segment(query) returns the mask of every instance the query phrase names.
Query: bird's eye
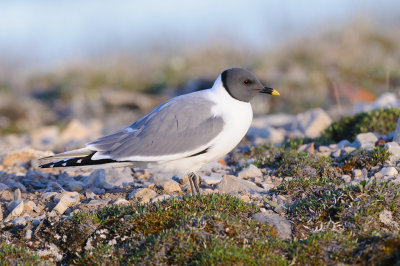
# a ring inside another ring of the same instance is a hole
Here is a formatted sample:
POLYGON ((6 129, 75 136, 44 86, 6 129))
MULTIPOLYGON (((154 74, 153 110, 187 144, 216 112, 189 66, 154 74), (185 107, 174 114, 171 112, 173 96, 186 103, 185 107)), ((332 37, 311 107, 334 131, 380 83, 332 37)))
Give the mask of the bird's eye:
POLYGON ((247 79, 243 81, 243 84, 248 85, 252 82, 251 81, 247 79))

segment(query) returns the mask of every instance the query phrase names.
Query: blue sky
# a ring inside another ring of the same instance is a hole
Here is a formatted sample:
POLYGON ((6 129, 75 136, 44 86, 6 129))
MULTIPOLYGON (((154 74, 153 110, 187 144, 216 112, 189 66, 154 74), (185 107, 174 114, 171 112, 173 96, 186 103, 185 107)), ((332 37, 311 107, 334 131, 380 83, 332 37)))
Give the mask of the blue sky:
POLYGON ((355 17, 365 17, 375 22, 384 24, 386 18, 393 16, 400 8, 400 1, 346 0, 327 1, 281 0, 266 1, 258 0, 243 1, 223 0, 218 1, 204 0, 183 1, 179 0, 148 1, 116 0, 112 1, 94 0, 34 0, 2 0, 0 4, 0 56, 38 61, 51 64, 73 58, 122 50, 137 52, 157 44, 157 47, 178 47, 216 39, 243 44, 256 49, 277 45, 280 41, 316 30, 331 27, 339 27, 355 17))

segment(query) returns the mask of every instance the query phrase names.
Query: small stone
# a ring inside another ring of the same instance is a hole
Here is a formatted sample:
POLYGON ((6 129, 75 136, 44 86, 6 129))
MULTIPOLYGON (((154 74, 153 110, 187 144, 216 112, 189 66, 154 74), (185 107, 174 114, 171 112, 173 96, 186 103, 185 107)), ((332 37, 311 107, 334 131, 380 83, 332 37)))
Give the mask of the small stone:
POLYGON ((292 231, 290 222, 285 218, 277 214, 273 213, 269 213, 259 212, 260 213, 256 213, 253 217, 254 220, 264 223, 273 227, 277 232, 278 237, 284 240, 292 239, 291 238, 292 231))
POLYGON ((48 199, 52 197, 53 197, 59 193, 55 192, 46 192, 44 193, 43 193, 41 197, 44 199, 48 199))
POLYGON ((110 168, 105 170, 105 183, 107 183, 102 186, 105 188, 111 188, 115 186, 122 186, 125 182, 126 184, 132 182, 133 182, 133 178, 132 171, 130 168, 110 168))
POLYGON ((306 137, 313 138, 320 136, 321 132, 332 123, 332 120, 326 112, 320 108, 312 109, 305 112, 301 113, 296 116, 297 122, 296 126, 306 137))
POLYGON ((378 137, 374 134, 370 132, 366 133, 364 133, 358 134, 354 142, 353 141, 353 146, 356 148, 360 148, 368 150, 375 148, 375 145, 378 140, 378 137))
POLYGON ((29 201, 25 202, 24 206, 24 210, 29 212, 30 211, 35 211, 33 210, 37 211, 38 209, 37 205, 32 201, 29 201))
POLYGON ((210 185, 215 185, 220 183, 222 179, 222 176, 220 175, 214 175, 210 176, 206 175, 208 176, 200 176, 200 178, 201 182, 207 185, 212 186, 210 185))
POLYGON ((25 236, 25 239, 30 240, 32 237, 32 230, 28 229, 29 230, 26 230, 25 234, 24 238, 25 236))
POLYGON ((217 190, 228 194, 236 194, 240 192, 248 193, 252 194, 257 193, 262 193, 267 191, 260 187, 259 187, 252 182, 230 175, 225 175, 217 187, 217 190))
POLYGON ((342 175, 342 177, 341 177, 344 181, 346 183, 350 183, 351 181, 351 177, 348 175, 342 175))
POLYGON ((385 149, 386 147, 391 154, 390 159, 390 161, 398 161, 396 160, 400 159, 400 145, 396 142, 389 142, 385 144, 385 149))
POLYGON ((102 188, 105 183, 106 183, 106 179, 105 174, 106 174, 104 169, 97 169, 99 170, 95 170, 96 174, 96 177, 94 182, 94 186, 100 188, 102 188))
POLYGON ((348 140, 344 139, 346 140, 341 140, 338 144, 337 142, 337 146, 341 149, 345 147, 347 147, 351 146, 351 144, 348 140))
POLYGON ((5 222, 7 222, 11 220, 16 217, 20 216, 22 213, 24 209, 24 204, 22 199, 19 200, 15 201, 14 201, 10 203, 7 207, 7 208, 10 212, 8 216, 6 217, 5 222))
POLYGON ((18 200, 22 199, 21 191, 18 187, 14 192, 14 200, 18 200))
POLYGON ((380 222, 387 226, 388 226, 396 230, 400 229, 399 228, 399 226, 397 222, 393 220, 392 213, 391 211, 384 209, 379 215, 380 222))
POLYGON ((341 149, 344 153, 349 154, 353 153, 352 152, 356 150, 356 148, 352 147, 348 146, 350 147, 345 147, 341 149))
POLYGON ((154 175, 151 181, 153 181, 156 186, 162 188, 166 193, 179 192, 181 191, 181 189, 178 182, 175 181, 168 178, 166 178, 160 175, 154 175))
POLYGON ((239 172, 238 177, 246 179, 248 178, 255 177, 262 177, 262 173, 261 170, 254 165, 252 164, 251 164, 246 168, 244 169, 239 172))
POLYGON ((88 205, 95 206, 103 205, 108 204, 108 202, 112 199, 106 198, 105 199, 99 200, 91 200, 88 204, 88 205))
POLYGON ((239 198, 243 201, 248 203, 252 201, 251 200, 249 196, 245 194, 244 195, 240 195, 239 198))
POLYGON ((27 191, 26 187, 21 183, 19 182, 17 182, 11 185, 12 190, 13 189, 19 189, 23 192, 26 193, 27 191))
POLYGON ((382 168, 379 172, 382 176, 387 176, 391 177, 394 176, 398 174, 398 172, 395 167, 386 167, 382 168))
POLYGON ((7 184, 1 183, 0 184, 0 192, 4 191, 5 190, 10 189, 9 186, 5 185, 7 184))
POLYGON ((152 203, 153 202, 163 201, 171 198, 173 197, 171 195, 163 194, 164 195, 159 195, 156 197, 152 199, 152 203))
POLYGON ((336 159, 340 158, 341 154, 341 150, 337 150, 331 153, 331 155, 332 157, 336 159))
POLYGON ((274 184, 270 183, 263 182, 262 184, 261 182, 261 186, 265 189, 268 190, 272 189, 276 187, 274 184))
POLYGON ((363 170, 357 169, 353 170, 352 172, 354 179, 358 179, 362 177, 363 176, 362 171, 363 170))
POLYGON ((157 196, 157 193, 154 191, 148 188, 140 188, 133 191, 128 195, 128 199, 135 199, 139 200, 140 203, 146 203, 157 196))
POLYGON ((58 212, 58 214, 62 214, 70 207, 72 207, 80 203, 80 199, 79 194, 78 192, 63 192, 56 196, 58 197, 55 198, 59 198, 59 200, 57 204, 53 209, 53 210, 58 212))
POLYGON ((18 150, 7 154, 3 161, 4 168, 5 167, 9 167, 20 164, 25 162, 29 162, 34 159, 45 157, 53 155, 53 153, 51 152, 44 152, 36 150, 29 148, 23 148, 25 149, 18 150))
POLYGON ((130 204, 128 200, 127 202, 127 200, 122 198, 118 198, 113 204, 118 205, 126 205, 130 204))
POLYGON ((69 189, 69 190, 79 192, 83 190, 85 186, 85 184, 83 182, 79 181, 69 181, 67 184, 67 185, 69 189))
POLYGON ((29 216, 25 216, 27 217, 18 217, 12 220, 11 223, 14 225, 26 225, 27 221, 29 218, 29 216))

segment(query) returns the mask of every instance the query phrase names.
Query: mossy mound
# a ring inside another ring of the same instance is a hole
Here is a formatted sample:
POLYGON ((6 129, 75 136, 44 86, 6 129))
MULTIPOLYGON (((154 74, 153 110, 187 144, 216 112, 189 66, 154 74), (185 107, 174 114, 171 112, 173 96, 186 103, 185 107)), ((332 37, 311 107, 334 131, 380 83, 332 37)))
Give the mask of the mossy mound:
POLYGON ((396 129, 397 121, 400 115, 400 109, 394 108, 388 108, 386 109, 377 109, 372 111, 360 113, 353 116, 348 116, 341 119, 333 123, 322 133, 322 137, 325 138, 331 139, 336 142, 346 139, 353 142, 355 138, 358 134, 363 133, 372 132, 382 134, 388 134, 392 132, 396 129))

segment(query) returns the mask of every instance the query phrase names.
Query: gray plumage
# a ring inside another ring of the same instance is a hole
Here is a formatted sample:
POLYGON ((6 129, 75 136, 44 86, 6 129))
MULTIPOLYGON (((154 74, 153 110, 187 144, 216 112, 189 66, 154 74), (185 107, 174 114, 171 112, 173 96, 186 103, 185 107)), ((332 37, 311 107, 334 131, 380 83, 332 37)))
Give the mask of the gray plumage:
POLYGON ((115 160, 123 160, 126 158, 137 156, 159 156, 182 153, 189 151, 193 151, 193 155, 201 150, 195 150, 203 146, 217 136, 223 128, 224 124, 223 119, 217 116, 213 116, 211 112, 212 106, 216 104, 197 92, 191 94, 177 97, 157 107, 150 113, 122 131, 100 138, 93 142, 88 144, 88 148, 95 150, 99 153, 98 156, 103 156, 115 160))

